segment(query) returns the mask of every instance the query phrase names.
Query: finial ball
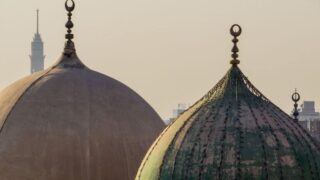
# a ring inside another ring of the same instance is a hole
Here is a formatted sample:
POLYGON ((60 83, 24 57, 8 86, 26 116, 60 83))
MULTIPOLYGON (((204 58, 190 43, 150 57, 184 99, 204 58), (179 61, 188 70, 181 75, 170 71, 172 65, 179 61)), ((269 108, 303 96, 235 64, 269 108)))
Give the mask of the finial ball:
POLYGON ((242 32, 242 28, 237 24, 235 24, 231 27, 230 31, 231 35, 236 37, 240 36, 242 32))
POLYGON ((68 12, 72 12, 75 8, 75 2, 72 0, 71 1, 71 5, 69 6, 68 2, 69 4, 69 0, 66 0, 65 5, 65 7, 68 12))

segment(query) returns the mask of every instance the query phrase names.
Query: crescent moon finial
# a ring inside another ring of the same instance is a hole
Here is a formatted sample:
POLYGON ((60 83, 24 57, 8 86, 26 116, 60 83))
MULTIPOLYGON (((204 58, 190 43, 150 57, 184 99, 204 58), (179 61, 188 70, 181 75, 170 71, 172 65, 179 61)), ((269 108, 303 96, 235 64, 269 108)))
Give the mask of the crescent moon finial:
POLYGON ((66 0, 65 3, 65 9, 67 10, 68 20, 65 25, 65 26, 67 29, 67 35, 66 33, 65 37, 67 40, 66 44, 65 45, 64 54, 69 57, 75 52, 74 42, 72 41, 74 38, 74 34, 72 33, 72 29, 74 26, 73 22, 72 21, 72 13, 75 8, 75 4, 74 0, 66 0))
POLYGON ((235 37, 237 37, 241 35, 242 31, 241 25, 240 27, 238 24, 234 24, 234 26, 233 24, 230 30, 231 35, 235 37))
POLYGON ((75 4, 74 0, 70 0, 66 0, 65 5, 65 7, 68 12, 68 20, 66 24, 67 25, 65 25, 68 30, 67 29, 66 40, 67 38, 68 42, 71 42, 74 37, 74 35, 72 33, 72 29, 74 26, 73 22, 72 21, 72 12, 75 8, 75 4), (71 5, 69 5, 69 2, 71 1, 71 5))
POLYGON ((71 1, 71 6, 69 6, 68 2, 69 4, 69 0, 66 0, 65 5, 65 7, 68 12, 72 12, 75 8, 75 2, 72 0, 71 1))
POLYGON ((300 94, 296 92, 294 94, 293 92, 292 99, 294 102, 298 102, 300 99, 300 94))
POLYGON ((234 66, 238 66, 236 65, 240 64, 240 60, 238 60, 239 54, 238 56, 239 49, 237 45, 237 44, 239 41, 237 37, 241 35, 242 31, 241 25, 240 27, 238 24, 235 24, 231 26, 230 31, 231 35, 234 37, 232 41, 234 44, 233 48, 232 49, 232 58, 233 58, 230 63, 231 64, 234 66))
POLYGON ((298 109, 298 103, 301 97, 299 93, 298 94, 297 89, 295 89, 295 91, 292 95, 292 99, 294 103, 294 110, 292 115, 294 116, 294 119, 297 123, 298 121, 299 112, 298 109))

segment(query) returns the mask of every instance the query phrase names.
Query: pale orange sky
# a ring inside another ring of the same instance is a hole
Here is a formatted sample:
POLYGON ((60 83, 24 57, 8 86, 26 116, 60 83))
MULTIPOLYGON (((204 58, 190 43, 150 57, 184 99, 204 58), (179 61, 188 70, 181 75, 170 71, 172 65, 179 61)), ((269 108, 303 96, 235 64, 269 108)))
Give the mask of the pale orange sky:
MULTIPOLYGON (((318 110, 320 106, 320 86, 318 78, 320 74, 319 68, 320 62, 320 0, 163 0, 159 1, 147 0, 75 0, 77 6, 75 11, 73 20, 75 24, 74 32, 78 54, 82 61, 91 68, 110 76, 128 85, 146 99, 164 119, 171 116, 172 110, 180 102, 192 104, 206 93, 225 73, 229 69, 230 51, 232 46, 229 28, 233 23, 239 23, 243 29, 239 44, 241 62, 240 67, 256 87, 275 103, 287 112, 293 107, 290 97, 295 87, 299 89, 303 100, 316 100, 318 110)), ((0 0, 0 89, 29 74, 29 62, 30 46, 35 30, 35 9, 40 8, 40 32, 45 43, 46 67, 52 65, 60 55, 63 48, 65 31, 66 13, 64 9, 64 0, 30 0, 26 1, 16 0, 0 0)))

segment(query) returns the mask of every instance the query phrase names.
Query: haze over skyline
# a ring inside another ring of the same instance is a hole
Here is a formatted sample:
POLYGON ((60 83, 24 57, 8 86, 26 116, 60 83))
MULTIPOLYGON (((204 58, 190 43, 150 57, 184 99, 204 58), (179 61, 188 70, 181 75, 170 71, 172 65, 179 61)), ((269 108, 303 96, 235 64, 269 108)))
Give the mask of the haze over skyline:
MULTIPOLYGON (((102 1, 100 0, 82 1, 75 0, 76 8, 73 18, 75 25, 74 30, 76 47, 80 59, 90 68, 115 78, 133 89, 149 102, 164 119, 170 117, 173 109, 181 102, 192 104, 200 98, 219 81, 230 67, 232 40, 229 29, 232 24, 237 23, 242 26, 243 32, 239 39, 240 57, 241 62, 240 67, 256 87, 273 102, 287 112, 291 110, 293 106, 291 95, 296 87, 304 100, 315 100, 320 108, 320 85, 318 81, 320 60, 319 56, 320 26, 320 0, 284 0, 280 2, 275 0, 249 0, 245 2, 234 0, 219 1, 200 0, 196 1, 186 0, 165 0, 161 1, 139 0, 102 1)), ((44 41, 46 58, 45 67, 53 65, 61 54, 65 40, 64 35, 66 31, 64 25, 67 20, 64 4, 64 0, 55 1, 43 0, 29 0, 28 2, 15 0, 2 0, 0 4, 0 46, 1 50, 0 57, 0 89, 29 74, 30 61, 29 56, 33 35, 36 31, 36 9, 40 9, 40 32, 44 41)))

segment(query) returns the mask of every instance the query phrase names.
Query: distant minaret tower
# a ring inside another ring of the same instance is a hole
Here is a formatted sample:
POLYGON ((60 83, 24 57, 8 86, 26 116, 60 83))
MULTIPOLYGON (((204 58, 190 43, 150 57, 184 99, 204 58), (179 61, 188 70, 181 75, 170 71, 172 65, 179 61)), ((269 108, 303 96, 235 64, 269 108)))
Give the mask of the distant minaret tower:
POLYGON ((44 60, 45 58, 44 53, 43 42, 39 33, 39 10, 37 10, 37 27, 35 35, 32 43, 31 44, 31 53, 30 57, 31 61, 31 74, 44 69, 44 60))

